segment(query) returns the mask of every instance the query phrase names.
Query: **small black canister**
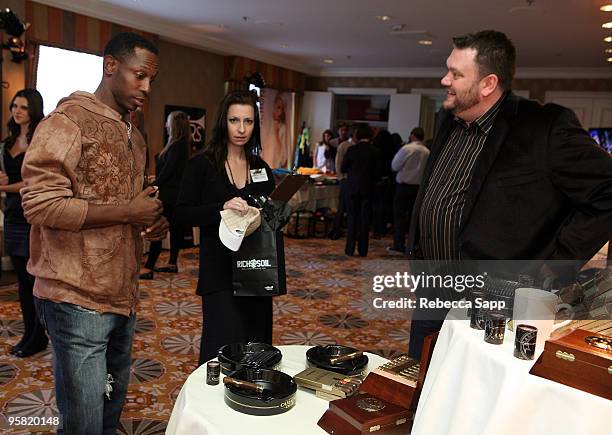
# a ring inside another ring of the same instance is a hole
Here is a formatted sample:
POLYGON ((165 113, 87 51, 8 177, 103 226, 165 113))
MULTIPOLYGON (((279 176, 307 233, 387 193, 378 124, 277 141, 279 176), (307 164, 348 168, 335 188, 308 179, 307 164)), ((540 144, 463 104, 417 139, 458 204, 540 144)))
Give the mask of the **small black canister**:
POLYGON ((206 369, 206 383, 209 385, 215 385, 219 384, 220 378, 220 363, 217 361, 208 361, 206 369))
POLYGON ((515 341, 514 348, 514 357, 525 360, 530 360, 534 359, 537 335, 537 328, 530 325, 521 324, 516 327, 515 341))
POLYGON ((486 310, 481 307, 472 306, 470 316, 470 327, 474 329, 480 330, 484 329, 485 323, 485 318, 486 310))
POLYGON ((491 344, 502 344, 504 339, 505 330, 506 322, 506 317, 498 313, 492 312, 486 314, 485 323, 485 330, 484 341, 491 344))

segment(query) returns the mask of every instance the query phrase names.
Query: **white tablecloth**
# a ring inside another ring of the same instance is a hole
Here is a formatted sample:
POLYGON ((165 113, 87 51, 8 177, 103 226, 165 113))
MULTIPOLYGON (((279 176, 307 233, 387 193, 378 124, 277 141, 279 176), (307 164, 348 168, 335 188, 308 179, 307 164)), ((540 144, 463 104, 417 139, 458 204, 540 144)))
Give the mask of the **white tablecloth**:
POLYGON ((612 401, 545 379, 529 374, 530 369, 541 352, 537 352, 533 361, 524 361, 513 357, 514 332, 507 331, 503 345, 494 345, 483 342, 484 333, 470 328, 464 309, 450 311, 440 332, 417 409, 412 435, 475 435, 480 434, 511 435, 541 435, 546 434, 597 435, 612 434, 612 401))
POLYGON ((315 211, 320 208, 332 208, 337 209, 338 205, 340 186, 338 185, 318 185, 307 182, 301 189, 296 192, 290 200, 289 204, 293 210, 300 210, 315 211))
MULTIPOLYGON (((240 413, 227 406, 224 401, 224 387, 222 378, 219 385, 213 386, 206 384, 206 365, 204 364, 190 375, 183 386, 175 404, 165 434, 190 435, 258 435, 278 435, 282 434, 299 435, 308 435, 327 434, 316 424, 328 407, 329 402, 316 397, 314 393, 298 387, 295 406, 286 413, 270 416, 253 416, 240 413)), ((310 346, 278 346, 283 355, 280 370, 292 376, 304 370, 307 364, 305 355, 310 346)), ((388 361, 377 355, 367 354, 369 358, 368 371, 383 364, 388 361)))

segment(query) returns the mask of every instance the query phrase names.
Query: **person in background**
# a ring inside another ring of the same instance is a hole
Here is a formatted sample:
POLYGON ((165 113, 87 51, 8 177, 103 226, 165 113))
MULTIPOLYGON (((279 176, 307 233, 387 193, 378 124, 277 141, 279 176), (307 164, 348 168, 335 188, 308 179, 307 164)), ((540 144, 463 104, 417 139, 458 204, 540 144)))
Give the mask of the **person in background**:
POLYGON ((130 375, 132 342, 136 321, 135 313, 139 302, 138 279, 143 239, 158 240, 166 236, 168 224, 162 213, 161 201, 150 196, 157 190, 151 186, 143 190, 146 146, 140 133, 125 119, 128 113, 144 105, 158 70, 158 49, 149 41, 136 33, 119 33, 107 43, 104 50, 102 79, 94 94, 78 91, 61 100, 56 109, 40 123, 24 160, 22 171, 25 186, 21 190, 24 215, 31 225, 29 270, 36 278, 34 290, 36 310, 51 339, 56 402, 62 420, 57 434, 99 435, 116 433, 127 393, 130 375))
POLYGON ((27 357, 46 349, 48 343, 48 339, 36 313, 33 296, 34 278, 27 270, 27 264, 29 257, 29 246, 30 226, 25 219, 21 202, 19 191, 24 185, 21 174, 21 169, 25 155, 32 140, 33 135, 39 123, 43 118, 43 98, 36 89, 23 89, 15 94, 9 106, 11 115, 8 125, 9 134, 0 145, 0 192, 6 192, 6 197, 4 207, 4 234, 5 252, 10 258, 18 280, 19 297, 24 326, 24 334, 20 341, 10 349, 10 353, 18 357, 27 357))
POLYGON ((346 174, 341 170, 342 162, 347 151, 350 147, 356 143, 354 136, 356 129, 357 128, 351 127, 349 138, 345 141, 341 143, 338 147, 335 159, 336 175, 340 185, 338 203, 338 207, 329 236, 330 239, 335 240, 339 239, 341 235, 344 216, 347 210, 346 197, 346 174))
POLYGON ((282 93, 278 92, 275 97, 274 101, 273 120, 273 135, 275 143, 275 159, 277 159, 278 167, 281 168, 287 168, 288 161, 287 126, 287 110, 285 101, 282 97, 282 93))
MULTIPOLYGON (((349 128, 345 122, 338 122, 338 136, 330 140, 330 145, 334 148, 338 148, 340 144, 349 140, 350 139, 349 128)), ((333 138, 333 133, 332 136, 333 138)))
POLYGON ((423 128, 417 127, 411 131, 408 143, 401 147, 391 162, 391 168, 396 174, 396 184, 394 200, 394 236, 393 245, 387 248, 388 251, 404 254, 406 249, 406 233, 409 226, 414 203, 416 199, 423 172, 429 155, 429 150, 423 145, 424 135, 423 128))
POLYGON ((162 248, 162 241, 155 241, 151 242, 147 261, 144 267, 140 272, 140 279, 153 279, 154 271, 170 273, 178 273, 177 261, 184 237, 183 227, 175 224, 172 216, 176 202, 184 169, 191 153, 191 130, 187 114, 180 111, 174 111, 169 114, 165 125, 168 135, 168 142, 156 157, 156 178, 154 183, 159 189, 159 197, 163 205, 163 214, 170 223, 170 256, 167 264, 158 268, 154 268, 162 248))
POLYGON ((381 177, 376 186, 373 202, 372 238, 381 238, 386 234, 392 223, 393 219, 393 210, 394 184, 392 179, 391 166, 391 161, 393 157, 393 143, 391 135, 387 130, 380 130, 373 140, 374 147, 378 149, 380 157, 381 177))
POLYGON ((396 132, 396 133, 391 134, 391 141, 392 145, 393 157, 397 153, 402 146, 403 144, 403 140, 400 134, 396 132))
POLYGON ((332 131, 328 129, 323 132, 322 139, 315 148, 313 155, 313 167, 321 170, 325 173, 331 172, 335 172, 335 164, 336 148, 332 147, 330 143, 333 137, 332 131))
MULTIPOLYGON (((418 194, 409 233, 408 257, 433 264, 470 260, 514 260, 504 263, 504 272, 509 273, 508 266, 526 259, 537 271, 540 279, 572 282, 577 271, 612 237, 612 158, 591 139, 571 110, 555 104, 543 104, 516 96, 510 91, 515 71, 516 50, 511 40, 503 33, 491 29, 453 38, 454 48, 446 61, 448 71, 440 82, 447 92, 439 115, 434 140, 418 194)), ((412 357, 419 358, 425 336, 440 329, 447 310, 431 311, 416 309, 412 317, 409 352, 412 357)))
POLYGON ((271 168, 252 151, 258 148, 260 139, 260 128, 256 95, 246 91, 235 91, 226 95, 218 108, 212 136, 203 153, 195 156, 188 161, 183 178, 174 216, 179 225, 199 226, 201 236, 199 277, 196 292, 202 299, 203 326, 199 358, 199 365, 217 356, 219 348, 224 345, 234 343, 262 342, 272 344, 272 297, 234 297, 232 282, 232 260, 231 251, 221 243, 219 237, 220 211, 231 209, 243 214, 247 211, 249 197, 269 196, 275 186, 271 168))
POLYGON ((372 129, 367 125, 358 125, 355 135, 357 143, 348 149, 341 166, 342 172, 347 174, 346 183, 346 192, 348 215, 348 223, 347 238, 345 248, 345 254, 353 257, 356 245, 359 255, 363 257, 368 256, 369 232, 372 210, 372 200, 375 190, 375 186, 380 177, 380 153, 372 144, 372 129))

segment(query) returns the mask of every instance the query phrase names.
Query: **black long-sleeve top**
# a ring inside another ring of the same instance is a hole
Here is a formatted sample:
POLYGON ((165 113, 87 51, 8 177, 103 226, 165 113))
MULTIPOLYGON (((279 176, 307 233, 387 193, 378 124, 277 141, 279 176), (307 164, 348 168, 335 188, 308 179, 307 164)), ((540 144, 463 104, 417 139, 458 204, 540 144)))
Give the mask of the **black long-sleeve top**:
POLYGON ((267 175, 267 181, 255 182, 251 180, 241 189, 237 189, 230 181, 224 169, 219 171, 205 155, 201 154, 194 157, 187 162, 174 214, 174 219, 177 224, 200 227, 200 263, 199 278, 196 292, 199 296, 222 291, 232 291, 232 278, 231 251, 222 244, 219 238, 218 231, 220 220, 220 212, 223 208, 224 203, 230 199, 239 196, 248 201, 249 194, 256 197, 264 195, 268 196, 273 190, 275 186, 272 172, 267 164, 261 158, 256 157, 255 162, 250 166, 250 170, 264 168, 267 175))
POLYGON ((181 140, 171 144, 168 150, 162 154, 156 155, 156 178, 155 183, 159 188, 159 196, 162 201, 166 203, 175 204, 177 200, 183 174, 188 158, 187 141, 181 140))

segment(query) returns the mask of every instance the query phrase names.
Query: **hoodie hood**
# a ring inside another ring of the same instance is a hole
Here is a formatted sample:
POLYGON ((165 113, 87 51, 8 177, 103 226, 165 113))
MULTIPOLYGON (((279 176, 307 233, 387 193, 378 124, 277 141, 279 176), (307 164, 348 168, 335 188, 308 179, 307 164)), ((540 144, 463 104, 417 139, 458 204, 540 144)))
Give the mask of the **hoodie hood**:
POLYGON ((61 99, 56 107, 55 111, 60 112, 64 112, 68 111, 70 107, 75 106, 116 121, 120 121, 124 118, 115 110, 98 100, 94 94, 82 91, 77 91, 66 97, 61 99))

